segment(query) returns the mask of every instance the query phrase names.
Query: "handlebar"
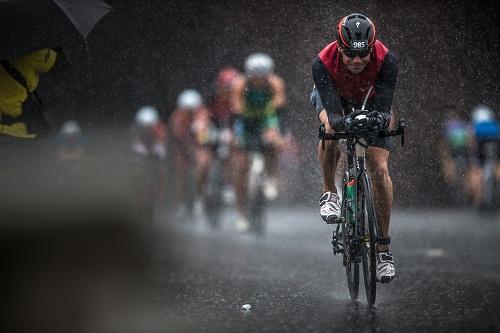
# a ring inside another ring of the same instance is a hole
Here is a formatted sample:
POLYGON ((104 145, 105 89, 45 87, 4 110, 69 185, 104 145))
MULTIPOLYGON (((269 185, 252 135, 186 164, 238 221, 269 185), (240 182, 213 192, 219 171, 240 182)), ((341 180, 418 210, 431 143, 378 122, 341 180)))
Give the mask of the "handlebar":
MULTIPOLYGON (((376 130, 367 131, 366 128, 353 131, 345 132, 330 133, 326 133, 325 130, 324 124, 321 124, 319 129, 318 138, 322 140, 323 150, 324 148, 324 140, 338 140, 352 138, 364 138, 369 137, 374 135, 376 130)), ((401 146, 404 146, 404 133, 407 126, 404 119, 399 121, 396 129, 378 131, 378 137, 388 137, 401 135, 401 146)))

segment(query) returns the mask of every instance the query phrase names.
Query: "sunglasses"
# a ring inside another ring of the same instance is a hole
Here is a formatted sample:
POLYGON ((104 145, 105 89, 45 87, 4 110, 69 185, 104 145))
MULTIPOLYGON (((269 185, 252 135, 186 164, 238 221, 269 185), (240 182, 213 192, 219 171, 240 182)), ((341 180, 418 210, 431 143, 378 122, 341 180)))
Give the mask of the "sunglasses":
POLYGON ((357 56, 359 56, 361 58, 365 57, 370 54, 371 50, 371 48, 369 49, 358 50, 348 49, 342 49, 342 53, 348 57, 349 58, 354 58, 357 56))

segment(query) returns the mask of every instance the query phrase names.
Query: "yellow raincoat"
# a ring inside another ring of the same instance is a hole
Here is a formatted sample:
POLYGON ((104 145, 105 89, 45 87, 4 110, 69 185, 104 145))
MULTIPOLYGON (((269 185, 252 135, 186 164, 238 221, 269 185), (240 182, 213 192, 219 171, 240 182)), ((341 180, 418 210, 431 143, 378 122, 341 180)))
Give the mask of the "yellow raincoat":
MULTIPOLYGON (((21 138, 35 138, 37 133, 29 133, 27 126, 22 120, 23 110, 23 104, 29 97, 25 88, 19 83, 0 65, 0 135, 6 135, 21 138), (19 118, 20 122, 2 122, 2 118, 6 116, 14 119, 19 118)), ((54 65, 58 54, 53 50, 46 48, 12 60, 10 62, 25 79, 29 90, 32 92, 37 88, 40 74, 48 72, 54 65)))

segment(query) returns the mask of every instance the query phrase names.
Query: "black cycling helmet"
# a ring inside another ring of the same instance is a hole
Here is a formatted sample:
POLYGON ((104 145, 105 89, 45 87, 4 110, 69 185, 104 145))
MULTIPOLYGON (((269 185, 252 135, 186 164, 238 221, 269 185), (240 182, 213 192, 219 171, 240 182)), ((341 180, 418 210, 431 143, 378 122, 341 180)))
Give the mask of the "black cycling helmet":
POLYGON ((371 20, 363 14, 353 13, 342 18, 337 26, 337 40, 340 46, 343 50, 358 51, 367 51, 371 49, 376 39, 376 31, 375 26, 371 20))

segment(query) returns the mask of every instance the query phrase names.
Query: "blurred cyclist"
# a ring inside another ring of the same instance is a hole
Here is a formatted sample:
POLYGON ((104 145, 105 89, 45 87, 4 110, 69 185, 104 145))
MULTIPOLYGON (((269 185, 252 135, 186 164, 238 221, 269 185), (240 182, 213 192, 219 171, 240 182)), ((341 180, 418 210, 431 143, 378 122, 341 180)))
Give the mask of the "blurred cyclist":
POLYGON ((76 160, 82 158, 86 151, 85 146, 85 139, 83 135, 82 131, 79 125, 76 121, 71 120, 64 123, 61 127, 57 140, 57 148, 56 159, 58 162, 62 162, 76 160))
POLYGON ((158 111, 153 106, 142 106, 136 113, 132 130, 132 134, 131 149, 133 153, 134 168, 133 173, 138 198, 138 202, 141 213, 148 222, 152 221, 156 204, 163 201, 165 197, 164 191, 166 176, 165 164, 167 137, 166 128, 165 124, 161 121, 158 111))
POLYGON ((193 89, 183 90, 178 97, 177 102, 177 108, 170 117, 169 122, 169 129, 172 140, 172 149, 175 177, 175 202, 178 210, 177 215, 182 218, 187 213, 191 214, 192 206, 196 200, 199 203, 203 195, 209 169, 212 158, 209 147, 206 145, 209 138, 210 120, 208 111, 199 92, 193 89), (192 196, 192 187, 193 179, 194 181, 196 193, 192 196))
POLYGON ((235 157, 236 175, 235 180, 237 207, 239 214, 237 225, 241 230, 248 229, 248 223, 245 216, 247 188, 247 177, 249 169, 249 152, 256 151, 263 151, 265 159, 265 167, 269 178, 265 188, 265 192, 268 199, 275 199, 278 193, 277 184, 277 172, 278 154, 283 144, 283 139, 279 131, 279 121, 278 114, 282 112, 286 106, 285 85, 283 80, 274 73, 274 62, 268 55, 261 53, 256 53, 249 56, 245 62, 245 79, 237 82, 231 98, 232 110, 238 116, 235 126, 235 134, 239 142, 239 149, 235 157))
POLYGON ((225 67, 219 71, 216 78, 214 86, 214 94, 210 103, 209 106, 210 117, 213 123, 219 128, 232 128, 234 118, 234 114, 232 110, 231 97, 235 87, 237 84, 245 79, 243 75, 239 71, 232 67, 225 67))
POLYGON ((159 161, 164 161, 166 156, 166 126, 160 119, 158 111, 153 106, 143 106, 136 112, 134 125, 132 131, 132 150, 137 154, 145 157, 152 156, 159 161))
POLYGON ((85 171, 84 160, 87 154, 86 145, 86 140, 79 125, 76 121, 71 120, 66 122, 62 125, 56 140, 56 152, 55 156, 56 166, 55 170, 56 172, 56 181, 58 185, 68 187, 74 185, 76 186, 78 182, 82 181, 83 172, 85 171))
POLYGON ((213 153, 214 157, 220 160, 220 164, 216 163, 212 165, 221 165, 223 169, 222 172, 223 177, 224 189, 222 194, 227 202, 234 202, 234 192, 230 185, 235 177, 233 169, 229 167, 234 164, 233 159, 234 155, 231 147, 234 145, 233 130, 235 115, 232 109, 231 96, 237 84, 246 79, 239 71, 232 67, 228 66, 223 68, 218 73, 214 85, 214 92, 209 108, 211 122, 215 127, 217 134, 217 138, 213 146, 213 153))
POLYGON ((439 151, 440 155, 441 168, 445 183, 452 189, 451 193, 455 198, 461 202, 460 198, 464 198, 464 194, 469 192, 464 190, 470 177, 469 162, 470 158, 469 154, 471 137, 467 122, 459 117, 453 116, 445 121, 443 137, 440 143, 439 151))
MULTIPOLYGON (((337 40, 327 45, 318 55, 313 62, 312 69, 315 86, 310 100, 316 108, 320 122, 324 125, 327 132, 342 131, 348 129, 351 119, 349 115, 353 108, 359 110, 366 99, 367 103, 366 109, 372 111, 367 115, 378 123, 380 129, 388 129, 391 119, 391 110, 398 71, 396 56, 377 39, 375 26, 371 20, 364 15, 353 13, 342 18, 336 26, 337 40)), ((377 280, 389 283, 395 275, 393 256, 389 249, 390 239, 388 235, 393 195, 392 183, 388 170, 390 143, 388 138, 374 138, 367 140, 368 148, 366 152, 367 164, 372 183, 377 217, 382 233, 382 238, 377 247, 377 280)), ((320 199, 320 215, 325 222, 335 223, 339 221, 341 209, 335 183, 335 173, 341 153, 340 144, 336 141, 327 141, 325 149, 318 145, 318 156, 323 172, 323 194, 320 199)))
POLYGON ((499 151, 500 126, 492 109, 485 105, 479 105, 473 109, 471 117, 472 137, 471 150, 474 163, 472 169, 473 176, 471 187, 474 205, 481 208, 486 208, 486 202, 492 202, 494 193, 494 189, 488 190, 490 185, 494 185, 499 178, 499 169, 498 165, 499 151))

